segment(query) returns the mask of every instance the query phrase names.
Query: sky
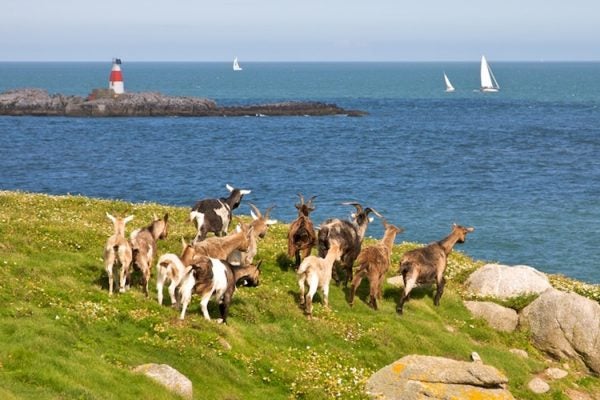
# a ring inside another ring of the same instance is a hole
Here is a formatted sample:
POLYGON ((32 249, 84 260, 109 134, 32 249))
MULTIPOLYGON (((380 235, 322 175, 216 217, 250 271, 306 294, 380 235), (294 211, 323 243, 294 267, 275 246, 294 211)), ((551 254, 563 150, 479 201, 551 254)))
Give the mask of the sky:
POLYGON ((225 61, 237 56, 246 62, 253 61, 472 61, 484 54, 493 61, 600 61, 600 1, 596 0, 410 0, 172 0, 0 0, 0 61, 103 61, 118 57, 131 61, 225 61))

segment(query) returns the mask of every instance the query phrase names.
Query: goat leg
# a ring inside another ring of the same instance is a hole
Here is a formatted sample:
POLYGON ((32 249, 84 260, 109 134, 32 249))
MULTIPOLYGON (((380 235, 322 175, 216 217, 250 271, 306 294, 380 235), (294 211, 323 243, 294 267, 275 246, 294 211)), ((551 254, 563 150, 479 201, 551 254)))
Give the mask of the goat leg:
POLYGON ((444 288, 446 281, 444 277, 442 277, 440 281, 436 284, 436 294, 434 300, 434 304, 435 306, 439 306, 440 302, 444 289, 444 288))
POLYGON ((352 307, 354 303, 354 299, 356 292, 357 288, 359 287, 362 280, 365 276, 366 275, 364 271, 365 270, 361 268, 354 277, 351 284, 351 289, 349 295, 349 305, 352 307))
POLYGON ((374 310, 378 310, 377 297, 378 297, 379 289, 379 281, 376 277, 372 277, 374 278, 370 280, 370 304, 374 310))

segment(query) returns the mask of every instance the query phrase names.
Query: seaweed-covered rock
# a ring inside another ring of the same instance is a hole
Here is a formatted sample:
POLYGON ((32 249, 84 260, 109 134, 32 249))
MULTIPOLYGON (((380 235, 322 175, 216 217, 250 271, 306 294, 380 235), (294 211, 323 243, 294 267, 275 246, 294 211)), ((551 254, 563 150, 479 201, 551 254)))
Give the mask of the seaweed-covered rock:
POLYGON ((470 362, 458 361, 440 357, 409 355, 383 368, 374 374, 367 382, 367 392, 372 398, 382 400, 402 399, 407 400, 430 399, 465 399, 474 398, 504 400, 515 398, 503 387, 508 382, 507 378, 495 368, 479 362, 470 362))
POLYGON ((21 89, 10 91, 0 94, 0 115, 74 116, 107 117, 196 116, 310 116, 337 115, 360 116, 363 112, 352 110, 345 110, 336 105, 317 102, 285 102, 268 104, 220 107, 212 100, 204 98, 177 96, 168 96, 154 92, 128 93, 117 95, 110 89, 96 89, 86 98, 56 94, 50 95, 47 91, 39 89, 21 89))

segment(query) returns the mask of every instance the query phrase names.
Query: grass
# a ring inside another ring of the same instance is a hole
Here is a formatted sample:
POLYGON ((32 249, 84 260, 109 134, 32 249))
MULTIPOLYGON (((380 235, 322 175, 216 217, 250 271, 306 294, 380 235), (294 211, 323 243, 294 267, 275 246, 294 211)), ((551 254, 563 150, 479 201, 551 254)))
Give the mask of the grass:
MULTIPOLYGON (((564 390, 571 387, 590 393, 600 393, 600 378, 588 376, 576 363, 570 363, 569 377, 551 384, 551 392, 537 396, 525 389, 528 381, 549 366, 557 365, 532 348, 526 332, 502 333, 490 329, 483 321, 473 318, 462 304, 461 285, 468 273, 482 264, 457 251, 451 255, 448 273, 449 282, 440 307, 433 307, 431 287, 416 289, 401 318, 394 312, 399 289, 386 285, 380 310, 376 312, 367 307, 368 287, 365 281, 358 290, 359 299, 351 309, 341 288, 333 287, 330 292, 331 311, 323 308, 317 295, 313 320, 306 319, 298 305, 298 289, 292 264, 285 254, 287 225, 275 224, 259 246, 258 258, 264 259, 260 287, 237 289, 230 311, 229 326, 202 320, 197 299, 192 303, 184 321, 179 321, 177 311, 157 304, 154 296, 145 299, 138 285, 128 292, 109 297, 101 250, 113 227, 104 214, 135 215, 126 232, 147 224, 154 214, 170 213, 170 236, 158 244, 159 253, 180 252, 180 236, 190 237, 195 233, 193 226, 186 222, 188 209, 152 204, 135 204, 73 196, 52 196, 14 192, 0 192, 0 352, 0 399, 171 399, 176 397, 152 381, 131 371, 137 365, 150 362, 169 364, 193 380, 195 399, 364 399, 363 385, 372 373, 407 354, 437 355, 465 361, 476 350, 484 361, 508 375, 510 392, 518 399, 567 399, 564 390), (512 347, 526 350, 531 356, 525 360, 509 352, 512 347)), ((402 252, 420 245, 403 243, 395 247, 392 258, 394 271, 402 252)), ((219 312, 211 301, 209 311, 214 317, 219 312)), ((597 288, 591 285, 589 297, 594 298, 597 288)))

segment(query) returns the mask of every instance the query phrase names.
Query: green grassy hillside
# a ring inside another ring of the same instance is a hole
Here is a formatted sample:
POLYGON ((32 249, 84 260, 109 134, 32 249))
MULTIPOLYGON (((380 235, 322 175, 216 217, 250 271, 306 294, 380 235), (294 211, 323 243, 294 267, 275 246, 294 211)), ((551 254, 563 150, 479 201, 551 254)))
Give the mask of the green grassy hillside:
MULTIPOLYGON (((519 399, 568 399, 562 392, 571 386, 591 393, 600 391, 600 379, 585 375, 578 365, 570 363, 569 378, 552 383, 552 391, 539 397, 528 392, 525 383, 552 363, 530 345, 526 333, 502 334, 489 329, 484 322, 472 318, 461 302, 460 281, 479 264, 459 252, 453 253, 449 265, 449 283, 439 308, 433 306, 431 287, 416 289, 401 318, 394 312, 399 290, 386 284, 382 306, 376 313, 366 305, 367 283, 363 281, 355 307, 349 308, 342 288, 333 286, 330 291, 331 310, 324 309, 317 295, 313 320, 308 320, 299 306, 296 274, 285 254, 287 225, 277 223, 259 244, 258 259, 264 259, 260 287, 237 289, 231 306, 228 326, 202 319, 197 298, 192 302, 184 321, 179 321, 177 310, 157 305, 153 273, 151 297, 146 299, 138 285, 128 292, 109 297, 101 250, 113 227, 104 212, 122 216, 132 214, 136 217, 127 227, 127 233, 150 222, 153 214, 170 213, 170 236, 159 244, 159 253, 180 252, 180 237, 192 238, 195 229, 187 220, 188 209, 92 199, 76 196, 51 196, 0 191, 0 399, 170 399, 176 397, 143 376, 132 373, 131 368, 147 362, 169 364, 192 380, 196 399, 289 399, 365 398, 362 385, 373 372, 407 354, 428 354, 468 361, 470 353, 477 350, 485 363, 495 366, 509 376, 511 392, 519 399), (524 348, 531 356, 525 360, 508 352, 510 348, 524 348)), ((394 247, 392 275, 403 252, 418 245, 406 243, 394 247)), ((208 311, 216 318, 218 310, 212 301, 208 311)))

